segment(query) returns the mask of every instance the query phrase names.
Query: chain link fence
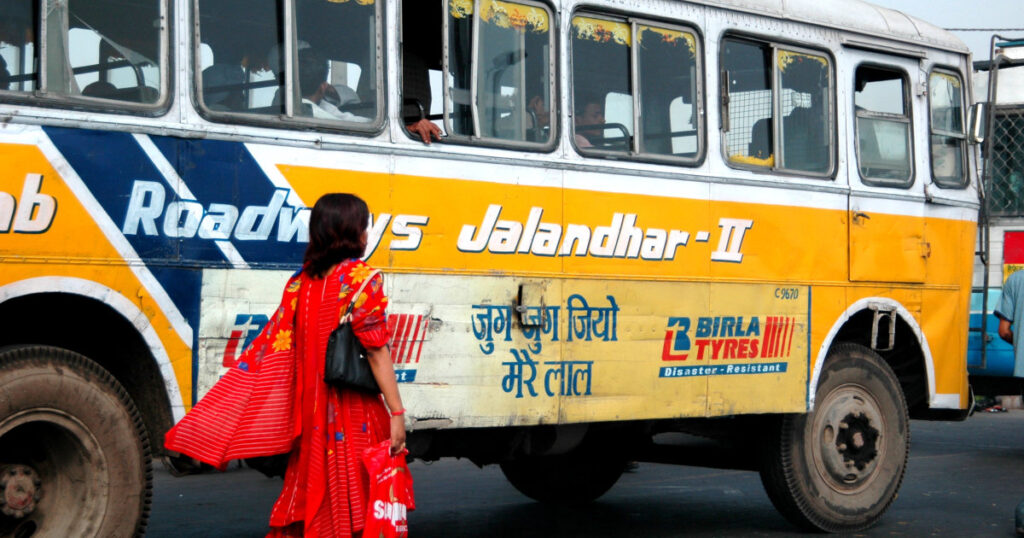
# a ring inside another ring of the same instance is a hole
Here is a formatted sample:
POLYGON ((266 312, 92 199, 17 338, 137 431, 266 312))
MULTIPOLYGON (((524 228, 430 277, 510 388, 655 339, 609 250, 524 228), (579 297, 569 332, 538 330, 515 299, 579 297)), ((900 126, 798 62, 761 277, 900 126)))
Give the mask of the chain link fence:
POLYGON ((994 112, 994 120, 990 134, 991 138, 990 155, 986 155, 985 165, 990 167, 990 178, 988 202, 989 215, 1003 217, 1024 217, 1024 104, 1018 105, 998 105, 994 112))

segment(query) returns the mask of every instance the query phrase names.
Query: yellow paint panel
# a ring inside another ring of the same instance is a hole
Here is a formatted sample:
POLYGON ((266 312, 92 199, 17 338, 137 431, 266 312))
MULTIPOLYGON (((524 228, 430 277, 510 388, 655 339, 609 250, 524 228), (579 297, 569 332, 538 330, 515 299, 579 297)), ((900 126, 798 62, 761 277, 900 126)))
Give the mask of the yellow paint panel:
POLYGON ((571 19, 575 38, 585 40, 631 46, 631 28, 629 24, 596 18, 578 16, 571 19))
MULTIPOLYGON (((713 285, 710 315, 707 319, 706 336, 695 340, 696 345, 706 340, 704 347, 711 356, 710 362, 733 367, 735 371, 746 373, 709 377, 709 416, 751 413, 782 412, 803 412, 807 406, 808 356, 809 288, 801 286, 769 285, 713 285), (730 330, 730 321, 736 322, 730 330)), ((699 337, 701 333, 699 326, 695 332, 699 337)))
MULTIPOLYGON (((64 278, 79 279, 88 287, 93 283, 112 290, 133 303, 146 317, 160 339, 174 370, 186 407, 191 404, 192 362, 191 342, 183 342, 163 311, 128 266, 122 255, 115 250, 93 219, 36 146, 0 144, 0 162, 6 163, 0 174, 0 191, 11 194, 22 203, 30 197, 39 201, 29 220, 48 219, 49 225, 39 233, 19 233, 15 230, 0 234, 0 251, 4 257, 3 270, 0 274, 0 287, 35 278, 64 278), (38 191, 27 193, 25 187, 37 174, 42 176, 38 191)), ((75 293, 74 289, 64 291, 75 293)))
POLYGON ((549 15, 545 9, 501 0, 485 0, 482 7, 481 19, 502 28, 513 28, 520 32, 547 33, 549 29, 549 15))
POLYGON ((891 215, 868 210, 851 209, 849 238, 850 260, 850 281, 896 282, 919 283, 925 280, 926 260, 930 255, 931 249, 924 237, 924 219, 891 215))

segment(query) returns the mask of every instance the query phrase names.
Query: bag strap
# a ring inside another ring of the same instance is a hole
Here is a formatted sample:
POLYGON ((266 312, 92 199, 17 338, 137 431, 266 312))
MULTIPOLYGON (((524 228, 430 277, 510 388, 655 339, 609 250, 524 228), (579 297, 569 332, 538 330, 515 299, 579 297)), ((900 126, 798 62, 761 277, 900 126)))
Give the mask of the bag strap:
POLYGON ((354 294, 341 321, 343 321, 349 317, 359 296, 360 296, 365 288, 369 283, 381 270, 375 268, 363 282, 359 289, 354 294))

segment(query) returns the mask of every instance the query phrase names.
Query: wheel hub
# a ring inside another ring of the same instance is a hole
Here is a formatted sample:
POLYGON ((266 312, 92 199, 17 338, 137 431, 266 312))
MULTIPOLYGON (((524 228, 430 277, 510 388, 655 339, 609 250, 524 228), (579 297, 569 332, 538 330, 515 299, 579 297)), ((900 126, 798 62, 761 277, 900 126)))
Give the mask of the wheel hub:
POLYGON ((18 518, 22 518, 32 513, 36 507, 36 503, 42 496, 41 481, 37 472, 29 466, 23 465, 7 465, 0 472, 0 489, 2 493, 0 497, 0 509, 4 514, 18 518))
POLYGON ((854 468, 859 471, 864 471, 868 464, 872 462, 877 455, 877 442, 880 433, 870 422, 862 411, 859 415, 849 414, 839 424, 840 429, 836 438, 836 448, 842 456, 845 466, 854 468))
POLYGON ((847 385, 830 394, 829 398, 816 410, 815 423, 816 438, 815 463, 821 477, 837 491, 847 493, 855 493, 868 485, 875 476, 879 461, 878 455, 882 448, 883 439, 881 433, 884 421, 878 405, 867 391, 856 385, 847 385))

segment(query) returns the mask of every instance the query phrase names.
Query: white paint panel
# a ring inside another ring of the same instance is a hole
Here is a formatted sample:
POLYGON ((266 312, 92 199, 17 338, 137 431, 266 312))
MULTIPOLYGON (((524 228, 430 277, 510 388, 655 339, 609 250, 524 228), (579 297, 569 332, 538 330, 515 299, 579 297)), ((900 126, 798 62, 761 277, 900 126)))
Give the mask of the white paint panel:
POLYGON ((953 409, 960 410, 960 394, 936 394, 931 398, 930 407, 934 409, 953 409))

